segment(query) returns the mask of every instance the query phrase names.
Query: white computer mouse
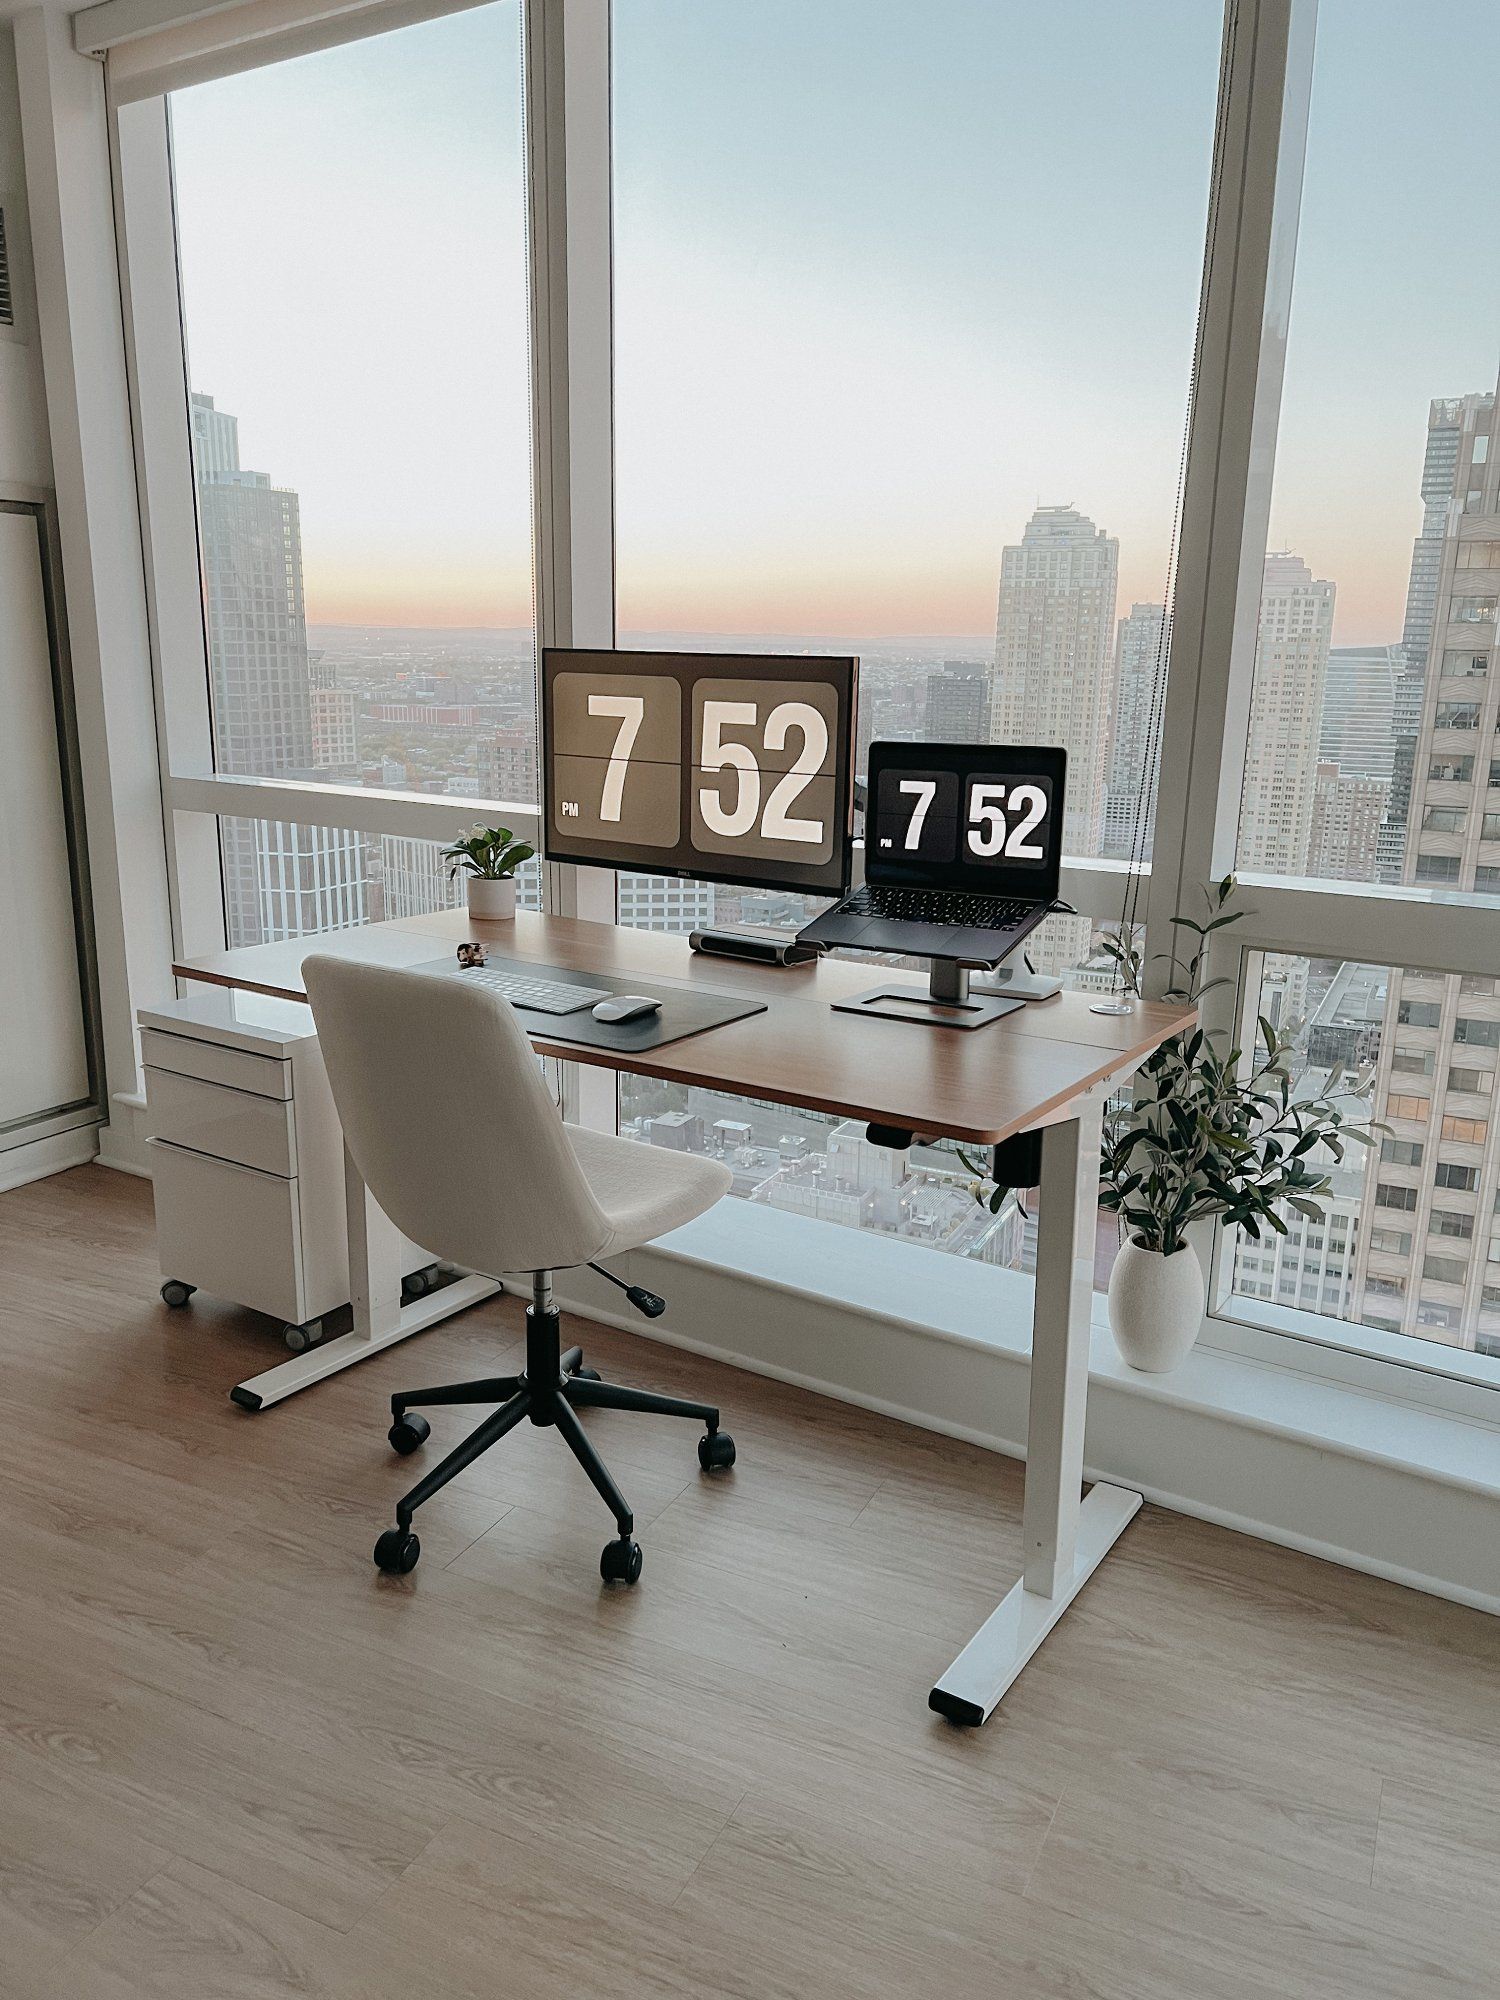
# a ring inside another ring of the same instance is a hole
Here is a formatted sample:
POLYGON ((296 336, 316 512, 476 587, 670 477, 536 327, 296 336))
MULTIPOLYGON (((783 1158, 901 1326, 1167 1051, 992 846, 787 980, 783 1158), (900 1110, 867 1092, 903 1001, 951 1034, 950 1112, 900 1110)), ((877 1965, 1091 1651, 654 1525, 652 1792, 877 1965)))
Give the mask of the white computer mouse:
POLYGON ((636 994, 615 994, 595 1003, 591 1010, 594 1019, 604 1023, 621 1024, 641 1019, 660 1011, 662 1003, 655 998, 636 994))

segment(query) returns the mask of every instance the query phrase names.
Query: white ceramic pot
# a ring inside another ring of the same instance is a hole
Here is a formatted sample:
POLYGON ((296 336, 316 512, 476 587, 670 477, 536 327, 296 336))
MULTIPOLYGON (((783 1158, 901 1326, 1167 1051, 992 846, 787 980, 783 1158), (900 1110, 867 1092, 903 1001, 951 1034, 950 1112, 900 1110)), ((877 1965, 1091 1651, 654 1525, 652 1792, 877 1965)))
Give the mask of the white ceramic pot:
POLYGON ((512 920, 516 913, 516 884, 514 878, 492 879, 470 874, 467 878, 467 908, 471 917, 484 920, 512 920))
POLYGON ((1144 1372, 1166 1372, 1178 1366, 1191 1350, 1201 1326, 1205 1302, 1204 1276, 1198 1257, 1187 1247, 1168 1256, 1127 1239, 1114 1263, 1108 1294, 1111 1326, 1121 1354, 1129 1365, 1144 1372))

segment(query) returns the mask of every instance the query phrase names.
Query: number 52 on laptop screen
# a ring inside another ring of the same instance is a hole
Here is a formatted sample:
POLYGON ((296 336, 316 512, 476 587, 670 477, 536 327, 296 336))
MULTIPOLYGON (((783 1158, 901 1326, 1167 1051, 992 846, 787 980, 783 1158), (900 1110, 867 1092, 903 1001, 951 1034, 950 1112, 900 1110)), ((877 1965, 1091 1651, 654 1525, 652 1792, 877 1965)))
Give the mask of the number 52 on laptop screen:
POLYGON ((859 663, 853 659, 544 649, 543 655, 544 845, 547 858, 755 886, 772 885, 834 896, 847 887, 852 829, 853 741, 859 663))

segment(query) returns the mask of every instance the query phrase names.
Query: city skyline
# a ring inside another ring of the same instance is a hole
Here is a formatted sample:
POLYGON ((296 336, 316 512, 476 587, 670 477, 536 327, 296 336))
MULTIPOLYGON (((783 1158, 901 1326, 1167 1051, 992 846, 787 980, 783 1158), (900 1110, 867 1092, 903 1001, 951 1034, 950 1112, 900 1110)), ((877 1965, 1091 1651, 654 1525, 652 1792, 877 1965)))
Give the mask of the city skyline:
MULTIPOLYGON (((627 630, 971 636, 990 622, 1000 550, 1038 505, 1074 505, 1111 525, 1127 602, 1162 599, 1201 254, 1218 33, 1214 7, 1173 0, 1135 10, 1083 8, 1069 24, 974 6, 878 11, 883 34, 855 34, 848 7, 765 6, 756 38, 734 35, 732 10, 701 0, 632 0, 616 31, 618 481, 621 626, 627 630), (805 115, 832 63, 845 64, 854 121, 831 128, 805 115), (961 101, 937 124, 936 75, 959 80, 961 101), (1059 148, 1056 117, 1067 92, 1068 125, 1092 141, 1059 148), (1084 34, 1099 57, 1080 84, 1073 58, 1084 34), (796 90, 759 88, 793 56, 796 90), (928 223, 939 198, 952 220, 940 243, 928 223)), ((517 627, 532 616, 518 17, 507 2, 183 91, 172 100, 183 270, 194 375, 240 413, 248 462, 271 465, 301 495, 312 622, 517 627), (286 309, 267 315, 261 274, 274 271, 286 309)), ((1407 474, 1423 401, 1492 382, 1500 292, 1490 271, 1432 304, 1402 281, 1428 248, 1424 136, 1446 112, 1417 24, 1380 0, 1381 37, 1338 0, 1324 8, 1271 535, 1340 584, 1336 646, 1396 638, 1417 503, 1407 474), (1359 189, 1373 166, 1392 190, 1378 242, 1359 189), (1370 121, 1367 104, 1399 74, 1405 118, 1370 121), (1354 278, 1381 310, 1352 318, 1344 309, 1354 278)), ((1480 64, 1500 25, 1476 5, 1464 45, 1480 64)), ((1461 232, 1484 176, 1449 189, 1447 226, 1461 232)))

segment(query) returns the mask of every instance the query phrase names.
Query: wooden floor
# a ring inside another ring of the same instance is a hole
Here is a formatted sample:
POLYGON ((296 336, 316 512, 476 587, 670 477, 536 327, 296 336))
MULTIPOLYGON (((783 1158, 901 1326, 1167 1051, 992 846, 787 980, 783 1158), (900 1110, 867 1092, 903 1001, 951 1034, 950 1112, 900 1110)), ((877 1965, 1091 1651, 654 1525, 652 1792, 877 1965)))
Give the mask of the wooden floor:
POLYGON ((227 1404, 228 1385, 276 1357, 274 1330, 210 1302, 173 1315, 157 1303, 149 1188, 95 1168, 0 1196, 0 1393, 5 1539, 0 1571, 0 1992, 6 2000, 480 2000, 1006 1996, 1006 2000, 1404 2000, 1497 1993, 1500 1970, 1500 1623, 1148 1507, 982 1733, 957 1733, 925 1711, 926 1688, 1018 1571, 1020 1468, 993 1456, 608 1330, 584 1338, 606 1373, 718 1397, 741 1450, 732 1476, 702 1481, 688 1427, 609 1413, 589 1423, 634 1504, 646 1568, 635 1592, 603 1591, 595 1568, 608 1519, 557 1438, 527 1428, 422 1514, 423 1562, 408 1580, 378 1579, 369 1548, 412 1470, 383 1441, 390 1390, 514 1364, 518 1306, 498 1300, 256 1418, 227 1404))

